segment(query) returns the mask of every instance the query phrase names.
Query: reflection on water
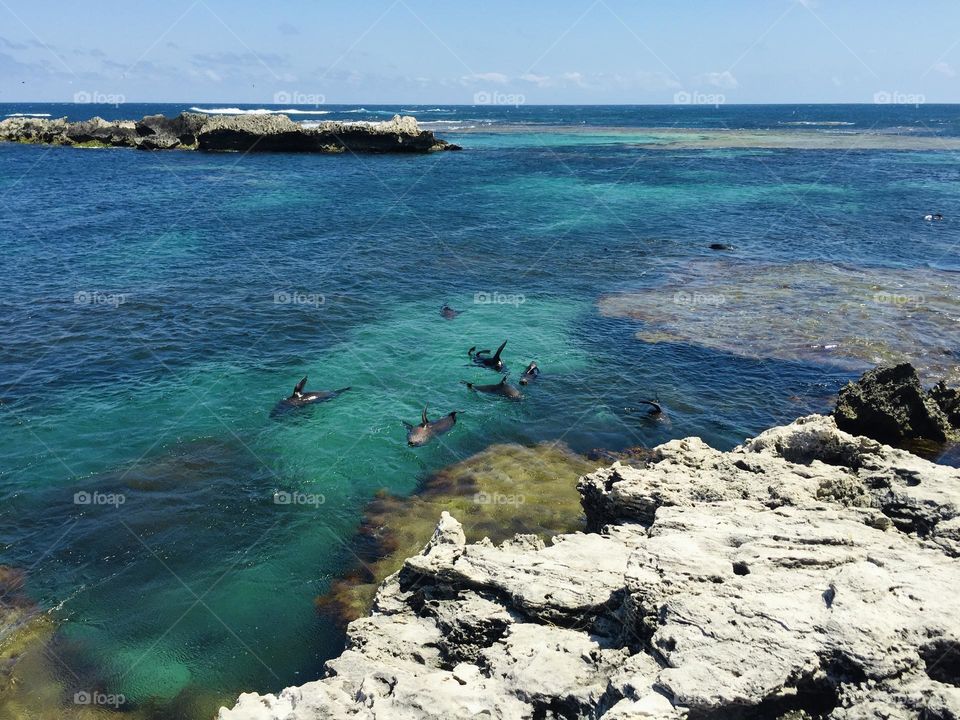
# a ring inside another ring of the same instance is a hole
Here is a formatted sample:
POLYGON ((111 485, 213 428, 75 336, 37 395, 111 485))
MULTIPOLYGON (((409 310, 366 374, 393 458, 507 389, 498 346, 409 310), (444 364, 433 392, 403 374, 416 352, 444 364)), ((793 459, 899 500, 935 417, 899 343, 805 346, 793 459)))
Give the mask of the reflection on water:
POLYGON ((850 268, 826 263, 800 262, 783 264, 740 262, 733 260, 696 260, 676 270, 661 283, 645 288, 603 297, 598 305, 605 316, 631 318, 642 322, 636 338, 649 343, 685 343, 751 358, 771 358, 837 365, 856 371, 881 363, 911 361, 927 381, 943 378, 954 385, 960 378, 956 352, 960 352, 960 293, 957 273, 925 269, 850 268))

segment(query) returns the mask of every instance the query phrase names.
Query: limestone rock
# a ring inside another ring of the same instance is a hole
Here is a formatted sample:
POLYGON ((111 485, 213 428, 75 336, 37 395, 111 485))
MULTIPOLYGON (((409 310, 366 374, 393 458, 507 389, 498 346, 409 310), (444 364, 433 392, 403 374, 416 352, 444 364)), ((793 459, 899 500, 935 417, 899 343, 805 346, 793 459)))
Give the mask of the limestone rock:
POLYGON ((173 119, 161 115, 148 116, 138 121, 106 121, 97 117, 85 121, 69 122, 65 119, 9 118, 0 122, 0 141, 78 146, 128 147, 149 150, 166 150, 170 149, 249 152, 366 153, 425 153, 443 150, 460 150, 458 146, 436 138, 432 132, 420 129, 415 118, 399 115, 387 122, 325 122, 306 127, 284 115, 203 115, 195 113, 184 113, 173 119))
POLYGON ((497 546, 487 540, 467 545, 460 524, 445 512, 430 543, 381 586, 373 615, 350 624, 346 652, 327 664, 327 678, 273 695, 242 695, 233 709, 221 709, 220 720, 312 720, 320 718, 587 718, 608 720, 710 718, 812 718, 852 720, 959 718, 960 711, 960 471, 840 430, 832 417, 811 416, 768 431, 725 454, 692 437, 660 445, 641 468, 616 465, 581 478, 579 485, 592 532, 557 536, 548 544, 524 534, 497 546))

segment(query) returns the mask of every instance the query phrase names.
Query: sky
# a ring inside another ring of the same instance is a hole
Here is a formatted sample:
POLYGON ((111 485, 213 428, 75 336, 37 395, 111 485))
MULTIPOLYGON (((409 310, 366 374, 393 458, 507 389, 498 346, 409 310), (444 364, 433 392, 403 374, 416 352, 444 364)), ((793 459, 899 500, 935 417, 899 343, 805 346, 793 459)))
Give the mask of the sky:
POLYGON ((356 0, 349 2, 274 0, 168 0, 162 3, 107 0, 85 3, 44 0, 0 0, 0 102, 201 102, 297 105, 334 104, 639 104, 702 103, 960 102, 960 0, 841 0, 552 0, 356 0))

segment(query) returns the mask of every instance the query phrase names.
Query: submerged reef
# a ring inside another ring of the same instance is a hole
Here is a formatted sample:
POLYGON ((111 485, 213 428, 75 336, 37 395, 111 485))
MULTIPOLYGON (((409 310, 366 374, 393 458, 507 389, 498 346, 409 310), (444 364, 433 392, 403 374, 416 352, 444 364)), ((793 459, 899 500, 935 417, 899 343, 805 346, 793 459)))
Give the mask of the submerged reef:
POLYGON ((944 379, 950 383, 960 383, 960 372, 955 353, 960 344, 960 299, 956 289, 956 274, 929 269, 849 268, 820 262, 766 263, 724 259, 694 261, 679 268, 657 285, 603 297, 598 305, 603 316, 634 319, 643 324, 636 337, 645 342, 678 343, 694 345, 746 357, 833 364, 852 371, 862 371, 875 365, 911 362, 925 379, 944 379))
POLYGON ((351 548, 362 564, 343 578, 336 580, 327 593, 316 599, 318 610, 344 623, 368 613, 379 583, 401 568, 406 558, 422 549, 434 531, 437 517, 446 509, 461 517, 467 539, 478 540, 487 537, 498 541, 508 539, 518 533, 532 534, 547 540, 553 535, 583 528, 583 514, 575 484, 577 477, 596 468, 597 463, 575 454, 562 445, 546 443, 532 447, 510 444, 494 445, 427 478, 416 493, 405 498, 383 493, 370 503, 351 548))

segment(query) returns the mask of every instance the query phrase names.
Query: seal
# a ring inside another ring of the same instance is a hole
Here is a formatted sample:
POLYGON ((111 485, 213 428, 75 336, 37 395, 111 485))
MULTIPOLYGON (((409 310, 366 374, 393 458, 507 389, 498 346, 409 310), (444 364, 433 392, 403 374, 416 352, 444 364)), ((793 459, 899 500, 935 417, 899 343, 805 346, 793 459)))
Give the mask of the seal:
POLYGON ((498 372, 503 372, 507 369, 500 357, 502 352, 507 344, 506 339, 499 347, 493 356, 489 356, 491 350, 484 350, 476 351, 476 346, 471 347, 468 351, 468 356, 472 359, 474 363, 498 372))
POLYGON ((290 396, 282 400, 276 405, 271 414, 273 416, 283 412, 314 404, 328 401, 351 389, 351 387, 347 387, 332 391, 305 391, 304 389, 308 378, 304 377, 301 381, 298 382, 290 396))
POLYGON ((447 304, 444 304, 440 310, 440 314, 444 319, 448 320, 452 320, 456 318, 460 313, 460 311, 454 309, 447 304))
POLYGON ((527 385, 531 382, 537 379, 540 374, 540 370, 536 362, 531 362, 524 371, 519 380, 521 385, 527 385))
POLYGON ((644 400, 640 400, 639 403, 641 404, 650 406, 650 410, 648 411, 648 415, 655 416, 662 415, 663 411, 662 407, 658 401, 644 400))
POLYGON ((428 418, 426 405, 422 411, 421 422, 417 427, 406 422, 403 423, 407 429, 407 442, 410 447, 417 447, 425 445, 436 437, 445 433, 452 429, 457 421, 456 416, 462 411, 454 411, 440 419, 432 422, 428 418))
POLYGON ((522 393, 515 387, 507 382, 507 377, 504 377, 499 383, 486 385, 478 385, 465 381, 461 381, 467 388, 476 392, 501 396, 511 400, 521 400, 523 397, 522 393))

